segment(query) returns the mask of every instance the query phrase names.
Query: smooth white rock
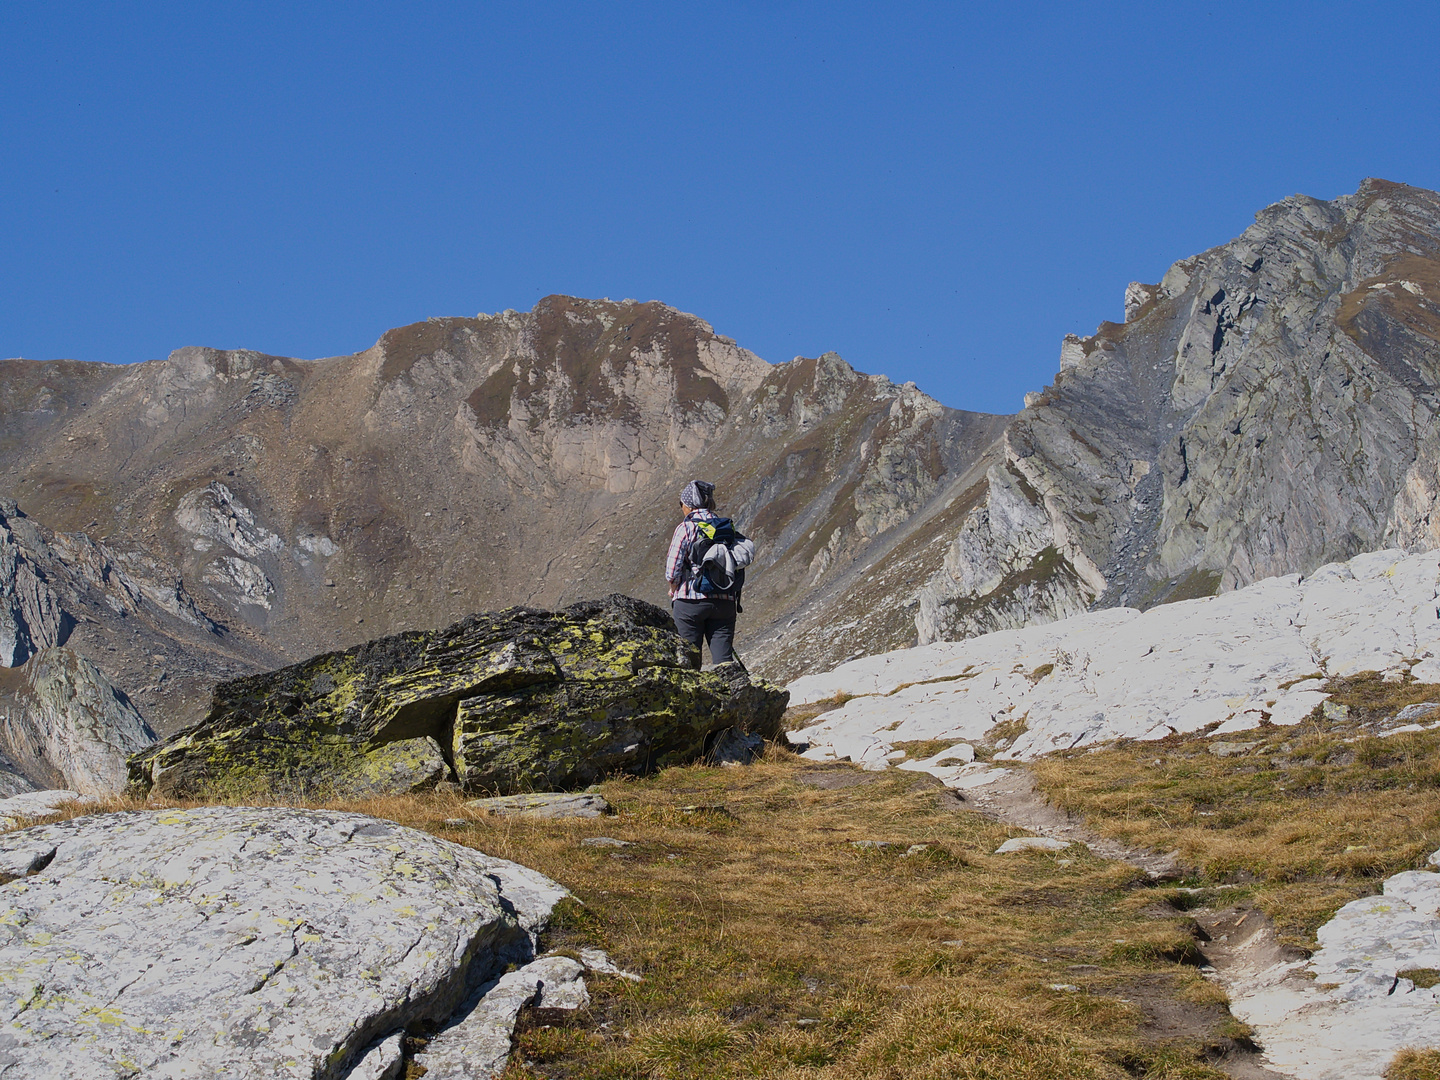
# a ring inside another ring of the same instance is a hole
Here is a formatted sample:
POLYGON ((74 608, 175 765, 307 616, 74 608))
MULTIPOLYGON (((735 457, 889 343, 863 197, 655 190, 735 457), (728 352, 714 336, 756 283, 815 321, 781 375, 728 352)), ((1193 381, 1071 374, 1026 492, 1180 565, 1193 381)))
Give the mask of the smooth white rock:
POLYGON ((1107 609, 1048 624, 863 658, 789 684, 793 705, 812 703, 844 692, 852 698, 791 737, 809 745, 803 756, 816 760, 850 759, 868 769, 885 768, 897 742, 933 739, 979 740, 998 722, 1024 718, 1028 729, 995 758, 1025 760, 1053 751, 1119 738, 1156 739, 1217 724, 1217 735, 1253 729, 1265 719, 1276 725, 1295 725, 1328 697, 1319 688, 1328 677, 1401 668, 1418 656, 1423 659, 1410 670, 1419 678, 1434 664, 1440 681, 1440 619, 1437 614, 1440 550, 1415 554, 1384 550, 1320 568, 1313 575, 1272 578, 1220 596, 1165 605, 1149 610, 1107 609))
POLYGON ((1072 842, 1046 837, 1015 837, 1007 840, 995 850, 995 854, 1006 854, 1032 850, 1060 851, 1069 847, 1072 842))
POLYGON ((71 1080, 112 1080, 120 1074, 162 1078, 338 1078, 380 1038, 414 1022, 443 1022, 455 1012, 469 977, 532 957, 535 937, 566 890, 534 871, 399 825, 355 814, 282 808, 213 808, 97 814, 0 836, 0 859, 43 866, 0 887, 0 1004, 0 1050, 16 1076, 64 1075, 71 1080))
POLYGON ((641 975, 619 968, 609 957, 605 951, 597 948, 586 948, 580 950, 580 957, 587 969, 597 972, 622 978, 636 982, 643 981, 641 975))
POLYGON ((1440 1046, 1440 994, 1398 977, 1398 971, 1440 967, 1440 873, 1410 870, 1387 879, 1383 894, 1348 903, 1316 933, 1321 948, 1307 961, 1280 963, 1226 984, 1233 1015, 1256 1029, 1268 1065, 1299 1080, 1380 1080, 1392 1056, 1404 1046, 1440 1046))
POLYGON ((547 819, 566 818, 597 818, 609 813, 611 808, 607 801, 598 793, 574 792, 543 792, 481 798, 466 802, 465 807, 501 816, 528 817, 547 819))

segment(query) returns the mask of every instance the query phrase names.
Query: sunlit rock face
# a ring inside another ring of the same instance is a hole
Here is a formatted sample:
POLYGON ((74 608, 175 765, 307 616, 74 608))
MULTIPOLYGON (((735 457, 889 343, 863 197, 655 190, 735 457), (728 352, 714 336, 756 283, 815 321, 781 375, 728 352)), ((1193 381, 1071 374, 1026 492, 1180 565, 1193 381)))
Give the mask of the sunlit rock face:
POLYGON ((987 474, 987 490, 954 537, 941 568, 919 592, 918 639, 926 643, 1059 618, 1093 606, 1139 606, 1229 590, 1271 575, 1310 571, 1324 563, 1387 546, 1431 548, 1440 542, 1435 424, 1440 378, 1440 197, 1427 191, 1370 179, 1354 194, 1328 203, 1296 195, 1259 213, 1256 224, 1230 243, 1173 265, 1157 285, 1132 284, 1126 293, 1126 323, 1104 323, 1089 339, 1066 338, 1055 383, 1030 399, 1002 436, 1003 460, 987 474))
POLYGON ((987 766, 961 760, 974 742, 1004 740, 994 758, 997 764, 1118 738, 1151 739, 1204 730, 1218 737, 1268 724, 1295 725, 1325 703, 1324 681, 1367 671, 1440 684, 1440 553, 1386 550, 1329 565, 1308 576, 1273 577, 1223 595, 1158 606, 1144 613, 1130 608, 1105 609, 1046 624, 859 659, 830 672, 796 679, 788 688, 796 705, 845 700, 792 738, 808 744, 807 755, 822 760, 847 758, 875 769, 885 768, 896 743, 935 740, 953 743, 929 761, 901 765, 931 771, 945 782, 963 786, 987 776, 987 766))
POLYGON ((387 821, 355 814, 282 808, 210 807, 87 816, 0 836, 0 985, 13 1007, 0 1020, 0 1063, 14 1075, 107 1079, 121 1073, 185 1077, 310 1078, 367 1075, 360 1067, 408 1027, 443 1026, 489 980, 534 956, 536 938, 565 889, 534 871, 387 821))

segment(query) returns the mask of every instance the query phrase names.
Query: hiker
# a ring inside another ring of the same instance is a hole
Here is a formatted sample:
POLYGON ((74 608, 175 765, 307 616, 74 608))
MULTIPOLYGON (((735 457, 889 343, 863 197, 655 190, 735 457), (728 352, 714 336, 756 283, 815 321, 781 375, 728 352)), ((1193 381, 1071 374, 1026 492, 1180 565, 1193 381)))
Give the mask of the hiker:
POLYGON ((754 544, 735 530, 730 520, 717 515, 713 483, 698 480, 688 483, 679 495, 684 518, 675 529, 667 556, 665 576, 669 586, 674 622, 681 637, 700 648, 702 641, 709 644, 712 660, 716 665, 735 661, 733 642, 736 615, 743 610, 740 605, 745 566, 753 559, 754 544))

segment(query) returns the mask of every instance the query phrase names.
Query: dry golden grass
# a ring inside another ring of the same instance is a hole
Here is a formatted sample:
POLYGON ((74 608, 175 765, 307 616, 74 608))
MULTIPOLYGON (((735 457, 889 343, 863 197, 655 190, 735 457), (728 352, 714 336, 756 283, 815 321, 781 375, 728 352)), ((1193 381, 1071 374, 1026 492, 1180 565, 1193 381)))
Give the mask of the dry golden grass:
POLYGON ((1314 930, 1347 901, 1376 891, 1381 877, 1423 865, 1426 855, 1440 847, 1440 731, 1376 737, 1376 725, 1408 703, 1440 699, 1440 686, 1384 683, 1373 673, 1331 683, 1335 701, 1350 706, 1351 718, 1337 723, 1313 716, 1297 727, 1264 726, 1229 737, 1229 741, 1256 744, 1243 752, 1218 757, 1211 750, 1219 740, 1200 736, 1118 744, 1099 750, 1058 755, 1035 763, 1034 772, 1041 787, 1057 805, 1083 813, 1090 826, 1125 843, 1153 850, 1178 850, 1181 860, 1212 882, 1253 883, 1249 895, 1277 924, 1286 942, 1312 948, 1314 930))
POLYGON ((1402 1050, 1394 1057, 1384 1073, 1386 1080, 1440 1080, 1440 1050, 1407 1048, 1402 1050))
POLYGON ((580 1015, 530 1013, 523 1018, 507 1080, 557 1077, 614 1080, 750 1077, 832 1080, 1072 1078, 1222 1080, 1201 1056, 1237 1030, 1218 993, 1181 962, 1194 952, 1188 919, 1132 869, 1082 852, 992 856, 1008 830, 971 813, 944 808, 928 778, 898 771, 865 774, 846 766, 823 768, 778 750, 747 768, 688 767, 603 786, 619 814, 600 820, 543 822, 479 816, 456 797, 429 795, 330 804, 391 819, 535 868, 566 884, 580 901, 562 906, 544 945, 562 951, 601 946, 622 966, 644 974, 641 984, 597 976, 589 979, 594 1003, 580 1015), (579 840, 600 834, 632 842, 624 849, 583 847, 579 840), (1184 1016, 1187 1026, 1158 1040, 1152 1019, 1184 1016), (680 806, 722 803, 730 813, 683 813, 680 806), (856 840, 890 841, 887 849, 857 849, 856 840), (909 844, 932 846, 907 858, 909 844))

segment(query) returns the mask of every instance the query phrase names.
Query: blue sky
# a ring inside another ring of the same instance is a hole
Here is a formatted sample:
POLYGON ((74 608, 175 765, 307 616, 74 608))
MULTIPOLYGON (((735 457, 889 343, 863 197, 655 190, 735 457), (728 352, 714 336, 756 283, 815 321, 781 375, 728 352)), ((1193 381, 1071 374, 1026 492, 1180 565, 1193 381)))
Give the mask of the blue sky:
POLYGON ((1370 175, 1440 189, 1440 5, 1428 3, 911 4, 723 3, 325 4, 4 3, 0 20, 0 355, 133 362, 196 343, 314 358, 364 349, 387 328, 431 316, 526 308, 548 293, 658 299, 695 313, 772 362, 834 349, 863 370, 910 380, 951 406, 1009 413, 1055 372, 1060 338, 1120 317, 1125 283, 1157 280, 1169 263, 1238 235, 1261 207, 1296 192, 1333 199, 1370 175))

